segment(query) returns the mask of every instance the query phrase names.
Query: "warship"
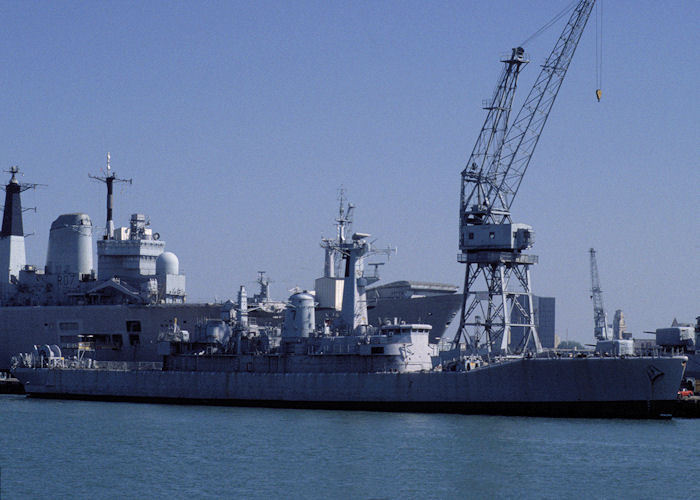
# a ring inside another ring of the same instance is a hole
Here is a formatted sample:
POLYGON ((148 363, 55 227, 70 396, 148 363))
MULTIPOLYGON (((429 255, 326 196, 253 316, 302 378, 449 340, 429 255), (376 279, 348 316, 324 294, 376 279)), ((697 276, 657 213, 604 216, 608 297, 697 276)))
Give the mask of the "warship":
POLYGON ((581 355, 568 357, 549 352, 518 355, 476 354, 459 346, 443 352, 429 342, 430 325, 388 322, 379 327, 368 326, 362 260, 372 250, 366 234, 357 232, 342 245, 350 271, 344 280, 342 314, 332 320, 325 318, 316 325, 315 297, 301 289, 291 296, 286 306, 280 343, 276 345, 263 333, 250 329, 245 309, 207 321, 191 333, 180 327, 175 319, 157 335, 161 363, 101 362, 94 360, 95 345, 90 337, 80 338, 77 356, 66 357, 57 345, 34 346, 33 351, 12 357, 13 375, 19 379, 29 397, 89 399, 115 401, 168 402, 225 405, 471 413, 543 416, 657 418, 672 415, 687 358, 680 356, 644 356, 581 355))
MULTIPOLYGON (((240 289, 237 309, 230 300, 214 315, 190 328, 173 315, 165 327, 144 333, 157 340, 158 362, 97 360, 98 338, 78 333, 70 351, 55 343, 37 344, 12 358, 12 371, 30 397, 45 397, 241 405, 559 416, 655 418, 672 415, 687 360, 682 354, 635 356, 621 339, 600 341, 594 353, 569 354, 543 349, 537 333, 530 282, 530 268, 539 259, 525 252, 535 243, 531 225, 512 222, 510 208, 594 4, 592 0, 580 0, 511 127, 508 119, 519 71, 528 62, 521 46, 502 60, 505 65, 492 99, 486 105, 487 117, 469 161, 462 172, 458 260, 466 265, 459 329, 451 345, 431 343, 432 326, 426 322, 406 322, 387 314, 380 325, 371 325, 368 318, 368 288, 378 276, 365 272, 365 259, 371 255, 391 254, 391 249, 374 249, 367 233, 349 232, 345 223, 336 238, 321 242, 326 250, 326 272, 313 293, 296 290, 284 308, 282 328, 278 337, 249 323, 246 289, 240 289), (511 341, 512 328, 523 328, 522 340, 515 347, 511 341)), ((174 262, 159 255, 154 277, 144 280, 143 292, 176 294, 178 278, 168 281, 174 262)))
MULTIPOLYGON (((96 243, 97 269, 93 265, 93 235, 96 229, 87 213, 60 214, 51 224, 45 266, 28 265, 26 261, 21 192, 36 185, 18 182, 19 169, 13 166, 6 190, 0 245, 0 268, 7 270, 0 280, 0 373, 6 376, 9 371, 11 356, 35 345, 56 344, 68 352, 77 349, 78 338, 89 335, 95 346, 94 359, 117 361, 158 361, 156 333, 176 317, 183 328, 194 328, 196 324, 242 306, 246 308, 251 326, 268 332, 269 336, 279 335, 286 302, 270 298, 270 281, 262 271, 258 277, 259 292, 248 298, 245 288, 241 287, 238 303, 228 300, 218 303, 192 303, 186 301, 186 276, 179 270, 179 257, 165 249, 165 241, 152 228, 145 214, 132 214, 127 227, 114 227, 114 183, 132 181, 116 177, 108 153, 105 176, 95 178, 107 186, 106 229, 96 243)), ((450 285, 441 285, 448 292, 425 300, 423 295, 382 300, 377 309, 383 317, 416 317, 431 325, 440 337, 460 306, 450 285)), ((370 324, 379 325, 382 318, 370 312, 370 324)), ((335 308, 326 308, 325 315, 338 314, 335 308)), ((353 223, 348 217, 343 227, 353 223)), ((320 290, 320 300, 326 300, 320 290)))
POLYGON ((69 348, 76 345, 78 336, 90 333, 95 342, 97 359, 126 360, 142 360, 157 359, 156 344, 147 332, 156 331, 176 315, 184 325, 192 325, 203 318, 218 314, 222 304, 186 304, 185 275, 180 272, 177 255, 165 250, 165 242, 150 226, 148 218, 142 214, 132 214, 127 227, 113 227, 113 184, 124 180, 115 176, 108 153, 105 177, 97 178, 107 186, 107 215, 105 232, 97 242, 97 272, 93 265, 93 223, 86 213, 61 214, 51 223, 45 266, 28 265, 26 261, 21 192, 33 186, 18 182, 19 169, 13 166, 11 179, 5 187, 6 192, 0 241, 0 266, 4 273, 0 278, 0 372, 8 372, 12 353, 25 349, 32 344, 56 344, 69 348))

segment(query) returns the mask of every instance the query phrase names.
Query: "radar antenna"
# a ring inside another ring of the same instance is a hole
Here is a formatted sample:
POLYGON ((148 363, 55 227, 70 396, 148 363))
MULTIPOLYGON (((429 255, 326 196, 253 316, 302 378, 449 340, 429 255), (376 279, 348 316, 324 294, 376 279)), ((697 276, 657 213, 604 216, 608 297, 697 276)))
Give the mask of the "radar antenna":
MULTIPOLYGON (((31 189, 35 189, 38 187, 46 187, 46 184, 18 182, 16 178, 17 174, 23 176, 24 174, 20 172, 19 166, 13 166, 8 170, 4 170, 4 172, 13 174, 10 182, 18 185, 21 192, 31 189)), ((3 186, 2 189, 7 190, 7 186, 3 186)))
POLYGON ((339 201, 338 215, 335 220, 336 222, 336 239, 322 238, 321 242, 321 246, 325 251, 324 277, 331 277, 344 276, 345 271, 344 261, 347 256, 340 249, 341 245, 347 242, 348 236, 352 234, 352 228, 355 205, 347 201, 345 188, 341 185, 338 189, 338 203, 339 201))

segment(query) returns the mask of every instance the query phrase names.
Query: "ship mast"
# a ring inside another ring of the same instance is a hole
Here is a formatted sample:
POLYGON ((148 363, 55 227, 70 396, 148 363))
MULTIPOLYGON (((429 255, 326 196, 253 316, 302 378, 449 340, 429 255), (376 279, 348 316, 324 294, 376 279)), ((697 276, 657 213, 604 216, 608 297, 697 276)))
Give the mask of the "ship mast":
POLYGON ((347 276, 347 261, 344 268, 341 269, 343 260, 347 260, 347 256, 339 250, 340 246, 346 243, 347 235, 352 232, 353 214, 355 206, 347 201, 345 188, 340 186, 338 198, 339 202, 338 216, 336 219, 336 236, 335 240, 327 238, 322 239, 321 246, 325 250, 324 277, 328 277, 347 276))
POLYGON ((103 239, 108 240, 114 240, 113 207, 113 186, 114 182, 119 182, 132 184, 132 179, 124 179, 116 177, 116 174, 111 169, 111 157, 108 151, 107 155, 106 174, 102 177, 94 176, 89 174, 89 177, 95 180, 105 183, 107 187, 107 198, 106 209, 107 213, 106 218, 106 227, 103 239))
POLYGON ((8 172, 12 174, 9 183, 4 186, 6 193, 0 235, 0 295, 4 295, 3 285, 17 280, 19 273, 26 264, 26 256, 22 215, 21 192, 35 188, 40 184, 28 183, 20 183, 16 176, 21 172, 17 166, 12 166, 8 172))

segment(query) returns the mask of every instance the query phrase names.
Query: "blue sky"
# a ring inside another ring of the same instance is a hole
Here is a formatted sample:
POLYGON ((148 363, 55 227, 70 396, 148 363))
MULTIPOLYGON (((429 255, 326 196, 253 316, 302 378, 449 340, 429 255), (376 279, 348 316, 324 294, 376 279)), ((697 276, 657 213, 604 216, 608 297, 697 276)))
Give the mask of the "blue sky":
MULTIPOLYGON (((104 188, 87 177, 101 172, 109 150, 116 173, 135 182, 116 191, 116 225, 125 225, 131 212, 146 213, 187 274, 190 301, 232 297, 241 282, 251 287, 257 270, 268 270, 276 298, 284 298, 291 286, 311 287, 324 262, 318 239, 332 234, 338 186, 343 185, 357 207, 355 229, 374 234, 378 245, 397 245, 399 253, 382 269, 385 282, 402 278, 462 284, 464 268, 456 262, 460 175, 485 117, 480 103, 491 95, 500 69, 499 57, 520 43, 562 9, 569 2, 496 0, 489 2, 10 2, 0 2, 1 168, 19 165, 27 181, 48 185, 25 194, 24 203, 38 210, 24 214, 29 262, 43 265, 50 223, 59 213, 87 212, 97 226, 104 226, 104 188)), ((540 263, 533 271, 533 291, 557 298, 557 330, 562 337, 592 341, 592 312, 587 249, 595 246, 608 314, 621 307, 634 333, 667 325, 674 317, 690 323, 700 312, 698 289, 700 149, 697 48, 700 44, 700 2, 642 2, 603 2, 603 101, 595 102, 595 41, 593 19, 585 32, 513 207, 514 220, 534 225, 540 263)), ((519 98, 523 99, 562 27, 561 22, 526 47, 532 61, 521 76, 519 98)))

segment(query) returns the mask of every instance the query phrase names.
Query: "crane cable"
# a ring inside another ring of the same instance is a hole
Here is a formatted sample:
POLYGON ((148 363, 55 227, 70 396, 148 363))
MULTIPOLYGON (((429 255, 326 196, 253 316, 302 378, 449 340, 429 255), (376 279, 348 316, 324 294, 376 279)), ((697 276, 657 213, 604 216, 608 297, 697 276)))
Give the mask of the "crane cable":
MULTIPOLYGON (((595 93, 598 102, 600 102, 602 95, 602 81, 603 47, 603 13, 602 0, 596 1, 595 26, 596 51, 595 58, 595 82, 596 88, 595 93)), ((569 4, 553 18, 522 42, 519 46, 524 47, 543 33, 570 11, 571 11, 578 2, 575 0, 569 4)))
POLYGON ((570 11, 571 11, 578 2, 577 0, 574 0, 569 4, 552 19, 536 31, 533 34, 520 44, 520 47, 524 47, 530 42, 536 38, 549 28, 570 11))
POLYGON ((596 96, 599 103, 602 96, 602 77, 603 43, 603 13, 602 0, 596 3, 596 14, 595 18, 596 38, 596 66, 595 70, 596 74, 596 96))

